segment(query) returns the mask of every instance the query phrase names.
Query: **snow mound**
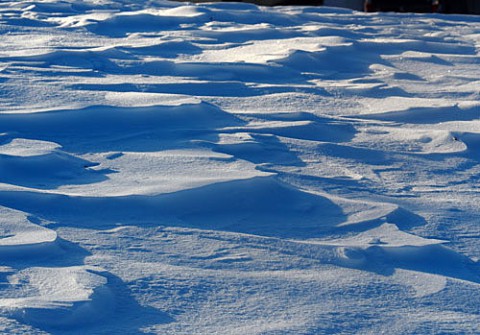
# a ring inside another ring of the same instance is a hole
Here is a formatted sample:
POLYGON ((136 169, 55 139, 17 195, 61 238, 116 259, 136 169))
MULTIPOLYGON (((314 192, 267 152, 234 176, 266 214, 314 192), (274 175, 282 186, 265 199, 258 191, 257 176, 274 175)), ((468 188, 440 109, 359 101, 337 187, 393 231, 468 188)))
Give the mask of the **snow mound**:
MULTIPOLYGON (((399 206, 391 204, 356 200, 348 200, 323 193, 313 193, 300 190, 278 181, 274 176, 268 174, 251 178, 238 178, 222 182, 217 182, 160 194, 133 194, 121 196, 98 196, 93 188, 93 196, 67 196, 63 194, 44 194, 33 192, 16 194, 22 203, 16 204, 17 208, 41 215, 37 206, 38 202, 53 208, 44 218, 61 224, 65 222, 88 227, 98 226, 111 227, 120 224, 135 225, 140 217, 149 222, 159 225, 163 224, 222 231, 231 231, 264 236, 309 239, 319 237, 339 231, 360 231, 387 218, 394 218, 399 206)), ((10 193, 5 191, 0 197, 0 201, 13 205, 9 199, 10 193)))
POLYGON ((447 241, 443 241, 434 239, 427 239, 403 232, 394 224, 389 223, 385 223, 378 227, 359 234, 353 237, 347 238, 340 240, 332 240, 328 242, 331 245, 338 245, 365 248, 373 246, 378 246, 384 248, 392 248, 408 246, 409 247, 420 247, 445 243, 447 241))
POLYGON ((54 193, 73 196, 96 197, 103 197, 141 195, 155 195, 176 192, 187 189, 195 188, 215 183, 252 178, 258 176, 267 176, 271 173, 256 170, 254 165, 245 161, 235 160, 232 156, 201 149, 184 149, 180 150, 166 150, 159 152, 112 152, 101 156, 97 155, 93 158, 100 163, 93 171, 113 171, 104 182, 98 180, 94 186, 89 183, 69 183, 56 189, 54 193), (209 169, 202 169, 205 164, 209 164, 209 169))
POLYGON ((60 148, 60 145, 50 142, 34 140, 25 139, 21 139, 15 138, 10 143, 0 146, 0 155, 24 157, 28 157, 48 155, 53 151, 60 148))
MULTIPOLYGON (((378 227, 363 232, 356 235, 339 240, 333 240, 318 242, 319 245, 334 247, 338 264, 344 266, 362 269, 390 275, 400 269, 408 272, 402 272, 404 279, 415 287, 419 274, 433 274, 432 279, 440 283, 432 292, 437 292, 444 289, 448 278, 478 283, 480 279, 475 273, 475 266, 473 261, 467 257, 448 248, 443 245, 446 241, 435 239, 424 238, 399 230, 395 224, 385 223, 378 227)), ((421 288, 416 288, 417 292, 427 291, 424 283, 420 283, 421 288)), ((316 243, 309 241, 308 243, 316 243)))
POLYGON ((41 250, 46 247, 52 246, 57 239, 57 233, 53 230, 40 226, 29 221, 28 214, 1 206, 0 207, 0 258, 4 252, 8 255, 12 253, 24 252, 27 250, 30 252, 37 250, 41 250))
POLYGON ((96 164, 71 155, 60 150, 60 146, 56 143, 37 140, 31 140, 15 138, 10 143, 0 146, 0 182, 27 187, 32 187, 42 189, 54 189, 65 183, 91 183, 100 181, 105 178, 102 174, 97 173, 89 168, 96 165, 96 164))
POLYGON ((8 286, 1 296, 0 301, 0 308, 3 312, 29 324, 52 327, 63 327, 80 326, 95 322, 111 312, 113 303, 107 284, 107 278, 93 272, 97 269, 81 266, 62 268, 31 267, 8 276, 8 286))
POLYGON ((196 6, 181 6, 177 7, 164 9, 152 9, 122 13, 116 13, 104 16, 103 18, 98 18, 98 22, 92 22, 91 16, 83 22, 67 21, 62 26, 86 26, 95 33, 118 37, 126 35, 133 32, 146 32, 157 31, 161 29, 173 29, 178 28, 183 24, 205 22, 208 18, 208 12, 196 6))
POLYGON ((350 201, 329 196, 325 194, 315 194, 296 189, 278 181, 273 176, 267 176, 212 184, 196 188, 158 196, 152 199, 152 208, 144 207, 144 214, 157 212, 157 217, 177 218, 179 224, 207 229, 223 230, 268 236, 314 238, 341 227, 344 229, 357 227, 386 217, 396 210, 396 206, 358 201, 350 201))
POLYGON ((248 3, 202 3, 120 0, 5 0, 0 2, 0 260, 0 333, 41 335, 128 334, 150 333, 161 334, 480 334, 478 238, 480 164, 479 66, 480 24, 476 18, 465 15, 365 13, 319 6, 263 7, 248 3))
POLYGON ((464 152, 467 150, 467 146, 464 142, 460 141, 456 135, 452 132, 443 130, 419 128, 415 129, 409 129, 398 127, 383 127, 373 128, 373 127, 364 134, 357 135, 357 140, 363 142, 368 138, 368 142, 374 140, 376 148, 390 152, 427 155, 444 154, 444 155, 464 152))

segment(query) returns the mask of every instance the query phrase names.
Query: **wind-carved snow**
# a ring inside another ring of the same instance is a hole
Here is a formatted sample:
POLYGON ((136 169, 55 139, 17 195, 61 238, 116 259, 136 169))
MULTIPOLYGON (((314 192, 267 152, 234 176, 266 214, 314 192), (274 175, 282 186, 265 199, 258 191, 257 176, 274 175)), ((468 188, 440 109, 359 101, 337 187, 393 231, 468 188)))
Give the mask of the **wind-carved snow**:
POLYGON ((67 153, 61 150, 61 146, 56 143, 36 140, 30 140, 19 138, 14 138, 11 142, 0 146, 0 182, 7 184, 3 187, 13 189, 23 189, 26 187, 42 189, 53 189, 64 183, 81 183, 92 178, 92 182, 101 180, 102 176, 96 174, 88 169, 91 165, 97 165, 67 153))
POLYGON ((0 207, 0 257, 2 257, 1 253, 10 253, 20 252, 31 249, 35 252, 35 248, 39 248, 48 246, 54 244, 57 239, 57 233, 53 230, 47 228, 33 223, 28 219, 28 214, 3 207, 0 207))
POLYGON ((368 14, 325 7, 260 7, 247 3, 190 4, 161 1, 5 1, 0 4, 0 279, 0 332, 8 334, 381 334, 480 333, 478 258, 478 199, 480 132, 478 47, 480 26, 474 17, 383 13, 368 14))
POLYGON ((7 298, 0 299, 0 309, 24 322, 42 326, 73 327, 95 322, 101 319, 102 315, 109 314, 113 302, 111 294, 105 287, 107 279, 100 275, 93 273, 91 268, 76 266, 78 267, 55 268, 49 268, 33 267, 8 276, 8 284, 19 292, 11 293, 6 290, 7 298), (8 298, 11 294, 15 298, 8 298))
POLYGON ((0 146, 0 155, 24 157, 40 156, 45 155, 50 153, 54 150, 60 148, 58 144, 50 142, 24 139, 15 138, 10 143, 0 146))
POLYGON ((152 195, 179 191, 232 180, 253 178, 259 176, 268 176, 268 173, 255 170, 255 166, 247 162, 234 160, 232 156, 204 150, 166 150, 161 152, 149 153, 116 152, 107 154, 107 157, 91 157, 100 164, 95 169, 104 169, 112 172, 105 181, 94 185, 67 185, 59 187, 55 193, 95 197, 104 196, 152 195), (206 170, 201 168, 208 166, 206 170))
POLYGON ((357 247, 363 248, 371 246, 379 246, 383 248, 396 248, 405 246, 416 247, 420 247, 439 244, 446 242, 438 240, 421 238, 417 236, 400 231, 397 226, 393 224, 386 223, 378 227, 359 234, 356 236, 339 240, 332 240, 327 243, 334 245, 339 245, 357 247))
POLYGON ((105 96, 106 102, 110 105, 125 107, 145 107, 154 105, 171 106, 180 106, 186 104, 197 104, 202 101, 194 97, 181 95, 171 94, 150 93, 134 92, 107 92, 105 96))

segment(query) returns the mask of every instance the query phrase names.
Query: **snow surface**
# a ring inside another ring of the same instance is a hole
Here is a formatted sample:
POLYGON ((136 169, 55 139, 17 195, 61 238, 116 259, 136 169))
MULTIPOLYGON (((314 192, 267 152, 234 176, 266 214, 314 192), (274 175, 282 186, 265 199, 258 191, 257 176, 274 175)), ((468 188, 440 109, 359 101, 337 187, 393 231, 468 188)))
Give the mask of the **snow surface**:
POLYGON ((0 330, 2 334, 427 334, 479 334, 480 178, 480 22, 477 17, 386 13, 369 14, 325 7, 289 7, 265 8, 243 3, 192 4, 161 1, 108 0, 6 1, 0 2, 0 330))

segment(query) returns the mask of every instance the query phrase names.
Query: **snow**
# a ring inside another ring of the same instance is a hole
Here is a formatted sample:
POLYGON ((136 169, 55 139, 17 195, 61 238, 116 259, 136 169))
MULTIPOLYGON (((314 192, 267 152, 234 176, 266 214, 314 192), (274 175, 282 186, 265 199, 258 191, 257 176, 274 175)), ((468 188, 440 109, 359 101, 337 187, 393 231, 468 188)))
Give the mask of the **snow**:
POLYGON ((46 268, 34 267, 28 268, 8 277, 9 288, 22 291, 22 297, 2 299, 0 308, 23 322, 42 326, 73 327, 96 321, 107 311, 111 310, 112 298, 105 286, 107 278, 94 273, 87 267, 75 266, 77 267, 53 268, 46 268), (102 288, 107 292, 100 292, 102 288))
POLYGON ((0 207, 0 214, 1 229, 0 242, 0 249, 6 254, 15 251, 22 251, 22 249, 26 249, 31 253, 30 247, 31 249, 54 244, 57 239, 57 233, 50 229, 37 225, 29 219, 26 213, 3 207, 0 207))
POLYGON ((480 24, 475 16, 424 14, 365 13, 330 7, 260 7, 253 4, 228 2, 202 3, 121 0, 7 1, 0 3, 0 328, 1 334, 480 334, 479 222, 480 70, 478 66, 480 24))

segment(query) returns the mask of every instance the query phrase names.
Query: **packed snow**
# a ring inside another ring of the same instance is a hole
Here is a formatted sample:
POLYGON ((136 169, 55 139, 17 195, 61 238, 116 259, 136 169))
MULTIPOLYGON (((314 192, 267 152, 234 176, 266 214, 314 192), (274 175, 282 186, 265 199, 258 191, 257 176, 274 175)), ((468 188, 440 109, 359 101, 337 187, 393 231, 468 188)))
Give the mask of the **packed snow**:
POLYGON ((188 334, 373 334, 480 334, 480 241, 480 79, 480 21, 474 16, 425 14, 365 13, 327 7, 262 7, 245 3, 202 3, 120 0, 7 1, 0 2, 0 330, 1 334, 188 334))

